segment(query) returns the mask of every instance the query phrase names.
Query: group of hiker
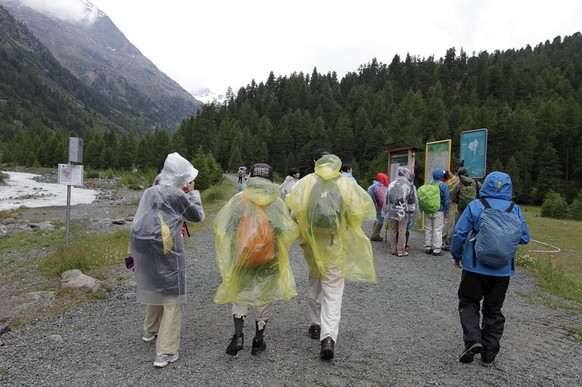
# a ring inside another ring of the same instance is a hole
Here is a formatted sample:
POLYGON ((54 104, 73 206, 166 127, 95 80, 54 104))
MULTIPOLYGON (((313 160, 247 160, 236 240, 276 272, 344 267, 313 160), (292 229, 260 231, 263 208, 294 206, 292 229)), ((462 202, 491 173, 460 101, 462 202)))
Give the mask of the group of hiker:
MULTIPOLYGON (((298 294, 288 255, 292 243, 298 239, 308 270, 308 336, 318 341, 322 360, 333 360, 338 336, 345 280, 376 283, 371 241, 382 240, 379 234, 386 219, 390 225, 390 243, 392 255, 404 256, 408 255, 408 235, 414 221, 419 219, 424 193, 413 185, 414 176, 404 167, 398 168, 396 179, 388 185, 388 176, 380 172, 368 192, 358 185, 351 174, 351 167, 327 149, 318 149, 313 153, 314 172, 302 177, 299 170, 291 169, 281 186, 273 182, 273 170, 268 164, 258 163, 252 166, 240 192, 233 196, 218 213, 212 225, 215 233, 216 267, 222 278, 214 297, 214 303, 231 305, 234 332, 225 353, 234 357, 244 348, 244 327, 250 305, 254 309, 255 330, 250 354, 257 355, 266 349, 264 332, 273 312, 273 301, 288 301, 298 294), (373 236, 369 239, 362 229, 362 222, 374 220, 373 236)), ((156 341, 155 367, 162 368, 178 359, 182 320, 181 304, 186 301, 186 286, 182 222, 202 222, 205 217, 199 192, 193 188, 198 171, 176 152, 166 158, 158 183, 144 192, 132 225, 129 250, 133 256, 137 287, 137 301, 146 305, 143 341, 156 341)), ((475 354, 483 352, 482 363, 491 363, 497 354, 504 321, 501 310, 510 275, 515 274, 515 252, 512 245, 502 252, 503 263, 496 262, 464 245, 471 231, 478 234, 472 240, 480 252, 491 248, 479 238, 480 214, 497 209, 517 219, 518 243, 528 243, 529 235, 519 207, 511 202, 511 179, 503 172, 492 172, 485 180, 479 196, 487 201, 473 200, 458 218, 450 247, 454 265, 463 269, 459 295, 459 311, 465 343, 459 361, 471 362, 475 354), (480 327, 479 306, 483 299, 483 328, 480 327)), ((434 170, 434 185, 439 193, 439 207, 429 215, 425 210, 425 226, 429 222, 430 236, 425 228, 425 252, 438 255, 443 247, 440 233, 451 211, 449 199, 459 197, 455 203, 459 208, 464 185, 448 185, 444 171, 434 170)), ((459 168, 457 180, 462 182, 463 171, 459 168)), ((505 239, 508 246, 516 241, 505 239)))

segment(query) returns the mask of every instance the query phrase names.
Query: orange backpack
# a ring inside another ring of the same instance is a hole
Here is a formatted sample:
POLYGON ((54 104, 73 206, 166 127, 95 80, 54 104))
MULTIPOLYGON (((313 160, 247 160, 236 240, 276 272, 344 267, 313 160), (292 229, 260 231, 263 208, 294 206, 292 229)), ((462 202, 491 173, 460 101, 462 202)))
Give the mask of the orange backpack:
POLYGON ((239 223, 236 240, 238 265, 245 266, 257 266, 265 263, 273 259, 275 254, 275 237, 263 208, 251 202, 243 195, 242 199, 245 204, 245 209, 242 217, 239 223))

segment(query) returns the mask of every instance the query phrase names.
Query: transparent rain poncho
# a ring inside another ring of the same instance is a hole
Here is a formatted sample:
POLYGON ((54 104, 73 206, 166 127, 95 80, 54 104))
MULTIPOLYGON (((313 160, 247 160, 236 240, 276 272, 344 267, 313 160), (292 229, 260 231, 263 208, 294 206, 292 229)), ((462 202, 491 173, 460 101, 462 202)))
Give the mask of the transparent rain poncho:
POLYGON ((168 155, 163 168, 159 185, 147 189, 142 196, 132 224, 128 251, 134 258, 134 268, 137 286, 137 301, 144 304, 155 305, 182 303, 186 300, 186 286, 183 236, 181 230, 183 221, 197 222, 204 220, 205 216, 198 191, 193 191, 189 194, 184 193, 181 188, 196 177, 198 172, 189 162, 177 153, 168 155))
POLYGON ((297 182, 286 197, 286 203, 295 215, 300 227, 301 239, 300 243, 309 269, 309 276, 313 278, 324 276, 328 266, 338 266, 346 280, 368 282, 376 282, 371 243, 361 227, 364 220, 374 220, 376 216, 375 206, 367 191, 340 174, 341 161, 336 155, 327 155, 316 161, 315 172, 304 177, 297 182), (335 223, 323 228, 320 222, 321 217, 314 212, 334 213, 342 214, 337 221, 335 216, 327 216, 335 223), (333 212, 320 206, 318 202, 338 203, 333 212), (342 196, 329 201, 327 195, 337 195, 342 196), (334 184, 338 188, 331 189, 330 184, 334 184))
POLYGON ((213 300, 218 304, 242 302, 252 305, 260 305, 279 300, 289 300, 297 295, 295 280, 290 266, 288 254, 291 245, 299 234, 298 227, 291 217, 288 209, 278 195, 279 186, 262 177, 250 177, 244 186, 243 191, 232 197, 219 212, 213 225, 216 236, 215 242, 217 268, 223 278, 213 300), (248 245, 251 238, 253 243, 259 240, 268 246, 269 255, 260 259, 247 259, 251 254, 246 254, 248 249, 242 247, 248 245), (244 223, 257 225, 263 223, 256 218, 264 216, 268 219, 270 230, 263 231, 260 239, 240 229, 244 223), (264 239, 267 235, 274 239, 270 241, 264 239))

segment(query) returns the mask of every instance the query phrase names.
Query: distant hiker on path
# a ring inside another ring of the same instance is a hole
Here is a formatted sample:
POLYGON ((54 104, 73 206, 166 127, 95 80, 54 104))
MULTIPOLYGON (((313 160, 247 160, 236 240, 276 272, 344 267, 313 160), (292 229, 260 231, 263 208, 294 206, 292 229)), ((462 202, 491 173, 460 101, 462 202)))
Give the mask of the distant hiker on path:
POLYGON ((383 238, 379 235, 385 222, 384 215, 386 196, 386 192, 388 185, 389 179, 387 175, 381 172, 376 174, 376 179, 368 189, 367 191, 375 206, 376 216, 373 226, 372 234, 370 238, 371 241, 382 242, 383 238))

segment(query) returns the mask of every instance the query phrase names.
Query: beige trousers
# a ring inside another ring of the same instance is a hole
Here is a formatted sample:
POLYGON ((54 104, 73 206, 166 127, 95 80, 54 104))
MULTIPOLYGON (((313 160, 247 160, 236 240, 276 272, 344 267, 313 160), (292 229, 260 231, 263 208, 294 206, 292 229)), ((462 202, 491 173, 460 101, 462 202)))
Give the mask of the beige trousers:
POLYGON ((401 255, 405 253, 406 241, 406 234, 408 219, 407 215, 405 218, 399 221, 398 220, 390 219, 390 223, 391 227, 390 232, 390 246, 391 252, 396 254, 401 255))
MULTIPOLYGON (((254 306, 255 312, 255 321, 257 322, 259 330, 262 330, 271 316, 272 314, 272 304, 268 303, 263 305, 258 306, 254 306)), ((248 304, 244 303, 232 303, 232 314, 237 318, 246 318, 248 311, 248 304)))
POLYGON ((144 331, 157 333, 156 352, 164 354, 174 354, 178 352, 180 344, 182 321, 182 304, 168 304, 164 305, 146 305, 144 324, 144 331))

